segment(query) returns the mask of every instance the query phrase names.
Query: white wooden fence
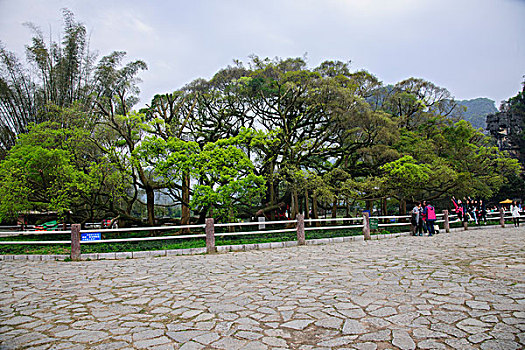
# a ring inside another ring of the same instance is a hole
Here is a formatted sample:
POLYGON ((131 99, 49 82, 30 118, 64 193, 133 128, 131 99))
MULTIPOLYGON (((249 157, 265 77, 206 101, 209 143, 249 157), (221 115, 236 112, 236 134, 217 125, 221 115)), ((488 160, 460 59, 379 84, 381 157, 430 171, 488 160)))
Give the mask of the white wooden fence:
MULTIPOLYGON (((27 235, 71 234, 71 239, 67 240, 34 241, 28 240, 0 241, 0 245, 22 245, 71 244, 71 260, 80 260, 80 244, 135 242, 178 239, 179 240, 201 238, 206 240, 206 253, 216 253, 215 237, 243 236, 291 232, 296 232, 299 246, 305 244, 305 231, 324 230, 338 230, 361 229, 366 240, 370 238, 370 219, 377 219, 379 228, 398 227, 408 227, 413 234, 414 228, 410 222, 410 216, 381 216, 371 217, 365 212, 362 217, 313 219, 304 219, 303 215, 299 214, 296 220, 276 221, 262 221, 235 223, 220 223, 216 224, 212 218, 207 219, 206 224, 194 225, 152 227, 136 228, 102 229, 81 229, 80 225, 73 224, 70 231, 8 231, 0 232, 0 237, 27 235), (170 231, 174 230, 196 230, 204 233, 172 235, 168 236, 155 236, 128 238, 103 239, 90 241, 81 241, 81 233, 133 232, 170 231), (294 226, 292 227, 279 229, 216 233, 215 228, 255 226, 278 225, 294 226), (329 223, 335 223, 335 225, 325 225, 329 223)), ((444 209, 443 214, 438 214, 436 224, 442 224, 443 230, 450 232, 450 224, 461 222, 456 215, 449 215, 448 211, 444 209)), ((499 220, 500 226, 505 227, 505 220, 513 216, 505 216, 503 210, 498 213, 487 213, 487 220, 499 220)), ((464 222, 463 226, 466 231, 468 228, 468 223, 464 222)))

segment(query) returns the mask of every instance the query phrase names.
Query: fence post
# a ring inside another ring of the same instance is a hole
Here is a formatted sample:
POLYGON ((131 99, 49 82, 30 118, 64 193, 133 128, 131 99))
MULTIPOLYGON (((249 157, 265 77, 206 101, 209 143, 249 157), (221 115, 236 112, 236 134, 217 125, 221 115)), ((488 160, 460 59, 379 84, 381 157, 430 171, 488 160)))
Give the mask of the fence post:
POLYGON ((504 209, 502 208, 499 209, 500 217, 500 225, 503 229, 505 226, 504 209))
POLYGON ((443 210, 444 218, 444 228, 446 233, 450 233, 450 229, 449 214, 448 210, 443 210))
POLYGON ((304 245, 306 244, 305 239, 305 234, 304 219, 304 215, 302 214, 297 214, 296 218, 297 220, 297 237, 298 245, 304 245))
POLYGON ((206 251, 208 254, 212 254, 216 252, 215 241, 214 219, 212 218, 207 218, 206 221, 205 231, 206 235, 206 251))
POLYGON ((75 261, 79 261, 81 257, 80 237, 80 233, 81 225, 79 224, 72 224, 71 229, 71 260, 75 261))
POLYGON ((363 229, 364 239, 367 240, 371 240, 370 231, 369 215, 371 215, 367 212, 363 212, 363 229))

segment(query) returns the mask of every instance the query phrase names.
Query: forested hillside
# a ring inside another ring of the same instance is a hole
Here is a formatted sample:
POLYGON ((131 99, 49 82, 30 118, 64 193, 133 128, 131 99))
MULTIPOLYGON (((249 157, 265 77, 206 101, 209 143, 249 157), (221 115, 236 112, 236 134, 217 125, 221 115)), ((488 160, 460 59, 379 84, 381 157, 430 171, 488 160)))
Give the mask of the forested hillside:
POLYGON ((470 122, 475 128, 481 128, 486 129, 486 116, 498 112, 498 110, 495 105, 495 101, 487 98, 475 98, 477 99, 465 100, 460 100, 456 101, 458 105, 467 108, 460 110, 458 116, 463 119, 470 122))

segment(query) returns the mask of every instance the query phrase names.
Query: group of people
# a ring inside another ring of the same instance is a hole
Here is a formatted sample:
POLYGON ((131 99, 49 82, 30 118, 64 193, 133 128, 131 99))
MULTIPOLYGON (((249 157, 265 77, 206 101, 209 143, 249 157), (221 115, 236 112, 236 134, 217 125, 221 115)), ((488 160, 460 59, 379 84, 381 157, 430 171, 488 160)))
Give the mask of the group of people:
POLYGON ((455 211, 457 215, 459 220, 466 222, 473 221, 478 225, 482 220, 485 224, 487 221, 487 208, 485 203, 482 199, 474 200, 469 197, 463 199, 463 200, 452 197, 452 201, 455 207, 455 211))
MULTIPOLYGON (((435 208, 427 201, 423 201, 421 202, 417 202, 412 211, 411 222, 414 231, 414 235, 422 236, 424 232, 430 236, 434 235, 436 231, 435 224, 437 218, 435 208)), ((486 225, 487 219, 487 214, 490 209, 486 206, 485 201, 481 199, 477 200, 467 197, 462 200, 451 197, 455 208, 455 212, 460 220, 466 222, 473 221, 477 224, 484 222, 486 225)), ((521 206, 515 200, 510 207, 510 209, 515 227, 519 227, 521 206)), ((496 206, 493 210, 497 210, 496 206)))
MULTIPOLYGON (((483 221, 486 225, 487 219, 487 213, 489 209, 486 206, 484 200, 473 200, 469 197, 465 198, 462 200, 452 197, 452 201, 454 205, 456 213, 459 219, 465 222, 474 221, 477 225, 483 221)), ((518 201, 513 201, 510 207, 510 209, 515 227, 519 227, 519 225, 521 206, 516 202, 518 201)), ((494 210, 497 210, 497 207, 494 207, 494 210)))
POLYGON ((411 220, 412 225, 414 229, 414 235, 418 235, 421 236, 428 231, 428 236, 434 235, 436 231, 435 228, 435 223, 437 218, 435 208, 431 204, 426 201, 421 202, 417 202, 415 206, 412 211, 411 220))

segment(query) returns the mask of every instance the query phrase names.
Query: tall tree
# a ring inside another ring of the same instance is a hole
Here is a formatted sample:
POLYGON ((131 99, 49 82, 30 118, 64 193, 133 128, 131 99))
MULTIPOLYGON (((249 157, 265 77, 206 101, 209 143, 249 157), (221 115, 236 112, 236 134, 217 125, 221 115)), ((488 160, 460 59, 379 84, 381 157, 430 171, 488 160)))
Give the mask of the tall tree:
POLYGON ((95 57, 88 49, 87 33, 84 25, 76 21, 72 12, 64 8, 63 13, 64 24, 61 42, 51 41, 47 43, 41 30, 33 24, 28 24, 33 34, 31 44, 27 46, 27 65, 23 65, 17 57, 0 44, 0 113, 2 117, 0 121, 0 146, 4 151, 13 146, 17 135, 27 131, 28 123, 45 121, 46 109, 48 105, 63 107, 71 107, 74 103, 84 111, 90 111, 93 106, 92 94, 96 87, 93 80, 93 73, 95 57))

